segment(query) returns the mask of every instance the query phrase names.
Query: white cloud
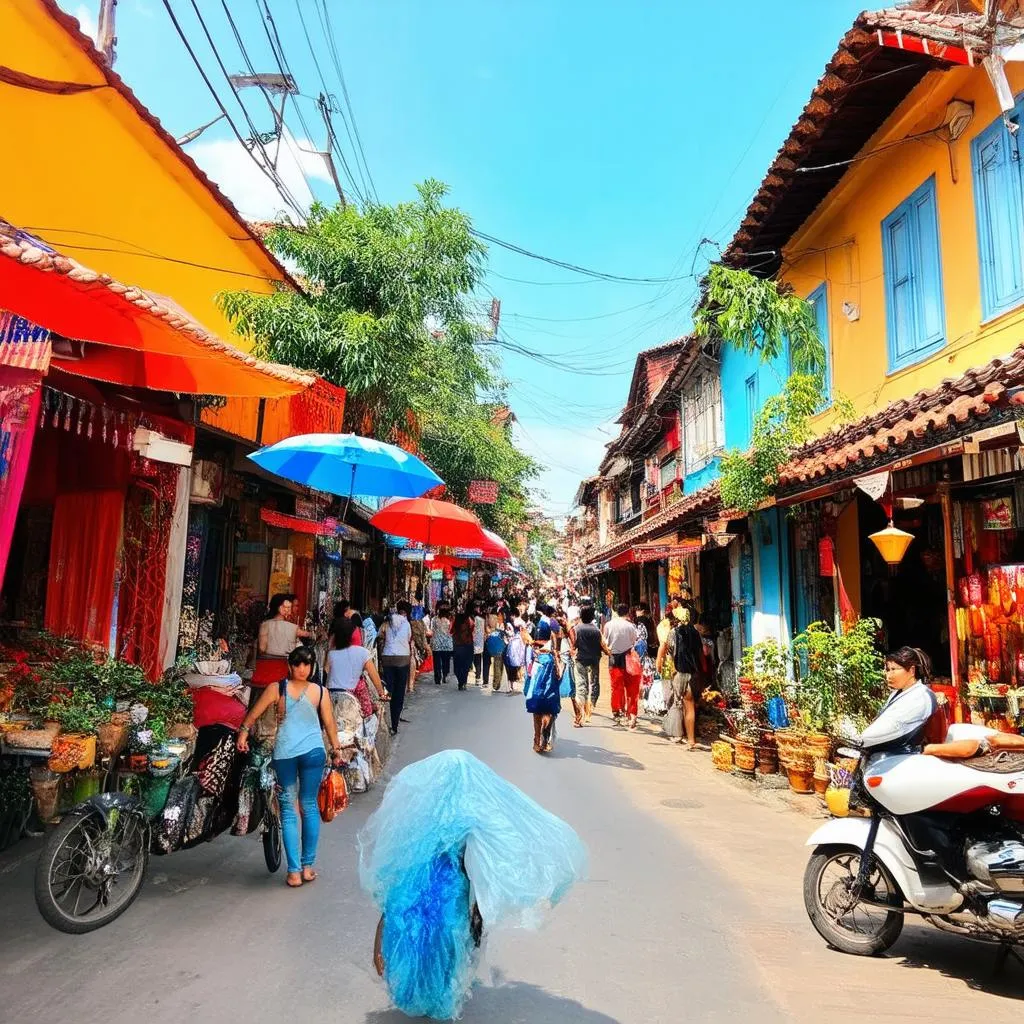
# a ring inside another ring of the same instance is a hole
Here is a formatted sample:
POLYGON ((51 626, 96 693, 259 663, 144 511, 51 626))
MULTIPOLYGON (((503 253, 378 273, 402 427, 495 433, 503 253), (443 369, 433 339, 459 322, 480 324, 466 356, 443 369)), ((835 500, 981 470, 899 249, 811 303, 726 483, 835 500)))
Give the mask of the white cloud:
POLYGON ((557 426, 526 418, 525 424, 518 422, 515 427, 517 444, 545 467, 532 485, 535 491, 544 492, 544 496, 537 501, 547 514, 561 520, 571 511, 572 503, 581 480, 595 474, 605 454, 605 446, 618 434, 618 427, 612 422, 599 424, 595 426, 557 426))
POLYGON ((81 31, 89 36, 95 41, 97 37, 98 28, 97 23, 96 16, 92 9, 86 4, 78 4, 71 13, 79 22, 81 31))
MULTIPOLYGON (((238 207, 243 216, 251 220, 270 220, 289 210, 288 205, 254 160, 254 155, 235 139, 201 140, 186 146, 186 151, 238 207)), ((288 133, 281 145, 276 171, 288 191, 304 210, 314 198, 306 179, 327 183, 331 181, 326 165, 319 155, 303 151, 314 149, 313 144, 304 139, 294 139, 288 133)), ((266 148, 272 158, 277 147, 272 141, 266 148)))

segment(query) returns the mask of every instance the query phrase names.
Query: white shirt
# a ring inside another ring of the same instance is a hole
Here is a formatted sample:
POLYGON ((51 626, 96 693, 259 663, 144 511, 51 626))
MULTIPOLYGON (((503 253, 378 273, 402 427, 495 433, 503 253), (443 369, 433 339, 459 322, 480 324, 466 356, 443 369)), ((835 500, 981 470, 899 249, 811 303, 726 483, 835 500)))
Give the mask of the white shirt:
POLYGON ((637 642, 637 632, 634 624, 627 619, 616 615, 613 619, 606 624, 603 631, 605 641, 612 654, 623 654, 634 648, 637 642))
POLYGON ((894 691, 875 720, 859 735, 862 746, 874 748, 905 738, 909 738, 925 724, 935 710, 937 703, 933 692, 924 682, 916 682, 906 689, 894 691))
POLYGON ((404 615, 396 614, 387 617, 382 628, 385 632, 385 639, 383 651, 383 656, 405 657, 410 655, 411 625, 404 615))
POLYGON ((358 684, 364 667, 371 658, 370 651, 360 646, 351 646, 345 649, 331 650, 328 654, 328 676, 327 685, 329 690, 353 690, 358 684))

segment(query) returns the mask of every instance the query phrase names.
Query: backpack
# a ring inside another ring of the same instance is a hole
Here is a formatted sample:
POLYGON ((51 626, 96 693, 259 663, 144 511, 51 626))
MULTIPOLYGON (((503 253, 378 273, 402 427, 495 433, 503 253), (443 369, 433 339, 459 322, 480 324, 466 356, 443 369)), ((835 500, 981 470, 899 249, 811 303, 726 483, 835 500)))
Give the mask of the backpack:
POLYGON ((507 646, 507 641, 503 632, 499 630, 493 630, 487 637, 485 643, 485 650, 488 655, 492 657, 499 657, 503 655, 507 646))
POLYGON ((506 665, 511 668, 518 669, 522 667, 526 659, 526 650, 525 645, 521 637, 517 633, 515 637, 510 641, 506 647, 504 656, 506 665))

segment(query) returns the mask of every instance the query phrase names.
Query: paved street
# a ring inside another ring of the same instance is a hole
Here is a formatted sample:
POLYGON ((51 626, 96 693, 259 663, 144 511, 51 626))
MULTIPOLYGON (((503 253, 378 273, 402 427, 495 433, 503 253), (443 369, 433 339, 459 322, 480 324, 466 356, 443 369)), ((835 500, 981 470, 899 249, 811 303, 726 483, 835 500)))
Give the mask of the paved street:
MULTIPOLYGON (((803 842, 816 823, 774 795, 759 794, 711 769, 707 754, 690 755, 660 738, 652 724, 636 735, 612 730, 603 716, 585 731, 573 730, 566 715, 554 755, 541 759, 530 750, 530 727, 519 698, 424 685, 408 705, 409 723, 390 768, 394 769, 446 746, 471 750, 576 827, 592 851, 592 878, 574 891, 539 933, 499 932, 487 944, 479 988, 465 1010, 465 1021, 601 1024, 689 1020, 826 1021, 855 1013, 883 1021, 1016 1020, 1024 974, 1011 968, 1001 981, 991 982, 992 950, 921 927, 910 927, 887 959, 861 960, 828 951, 806 921, 800 900, 803 842)), ((33 849, 25 842, 0 861, 0 886, 5 926, 0 937, 0 1019, 4 1022, 170 1022, 232 1019, 271 1024, 387 1024, 407 1019, 391 1010, 369 962, 376 912, 358 888, 354 836, 384 791, 378 788, 323 831, 319 881, 294 893, 266 874, 259 841, 223 837, 201 850, 154 860, 144 893, 123 918, 98 933, 78 938, 52 932, 37 916, 31 894, 33 849)))

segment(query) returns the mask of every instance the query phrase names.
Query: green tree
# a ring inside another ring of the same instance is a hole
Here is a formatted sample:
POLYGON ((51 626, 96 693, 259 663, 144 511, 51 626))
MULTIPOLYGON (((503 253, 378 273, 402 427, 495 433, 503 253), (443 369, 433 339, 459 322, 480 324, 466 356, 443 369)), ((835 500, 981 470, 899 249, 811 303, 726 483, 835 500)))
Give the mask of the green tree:
POLYGON ((217 296, 221 308, 259 356, 313 371, 347 390, 346 428, 393 441, 409 434, 417 437, 424 457, 446 482, 453 500, 464 500, 469 480, 491 479, 499 482, 499 504, 479 510, 487 524, 505 534, 520 522, 525 508, 525 484, 536 471, 535 462, 518 450, 502 428, 492 424, 492 408, 505 397, 496 362, 480 350, 484 330, 471 314, 470 297, 482 280, 486 249, 472 234, 469 218, 461 211, 444 205, 447 187, 433 179, 417 186, 418 199, 392 206, 374 203, 329 207, 315 203, 305 224, 277 223, 267 236, 267 245, 294 268, 306 287, 300 292, 282 289, 268 295, 235 290, 217 296))

